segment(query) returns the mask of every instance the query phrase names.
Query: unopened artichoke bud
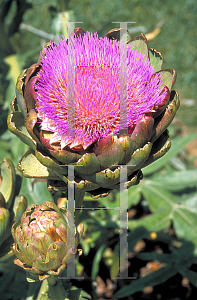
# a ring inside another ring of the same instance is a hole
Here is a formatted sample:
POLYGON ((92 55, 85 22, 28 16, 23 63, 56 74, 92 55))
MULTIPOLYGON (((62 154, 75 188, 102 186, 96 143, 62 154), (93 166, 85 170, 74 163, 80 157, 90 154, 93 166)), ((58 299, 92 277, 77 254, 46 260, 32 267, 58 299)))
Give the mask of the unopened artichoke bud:
MULTIPOLYGON (((49 43, 43 50, 38 62, 22 72, 18 79, 16 87, 16 95, 11 105, 13 110, 8 119, 8 128, 24 142, 32 148, 23 155, 19 163, 19 167, 25 176, 45 178, 56 181, 61 178, 66 184, 67 172, 67 164, 75 165, 75 189, 82 185, 84 190, 97 195, 106 195, 111 189, 119 189, 121 167, 126 165, 128 178, 127 187, 137 184, 142 177, 140 169, 164 155, 170 149, 170 141, 166 130, 174 117, 179 105, 178 95, 171 90, 176 78, 176 72, 172 69, 161 70, 163 59, 161 54, 153 49, 148 49, 146 37, 142 34, 132 39, 126 30, 128 41, 126 47, 120 39, 120 30, 112 30, 100 39, 96 33, 85 32, 80 28, 76 28, 71 40, 60 40, 59 44, 49 43), (121 57, 125 50, 125 61, 121 57)), ((57 184, 51 186, 57 189, 57 184)))
POLYGON ((12 228, 12 234, 15 242, 12 246, 12 249, 17 258, 14 261, 14 263, 25 269, 30 274, 39 276, 39 280, 43 280, 51 275, 59 275, 66 267, 68 263, 75 259, 75 254, 77 254, 77 247, 79 240, 79 236, 84 228, 80 224, 80 232, 74 232, 74 223, 70 216, 65 209, 59 209, 52 201, 47 201, 42 204, 38 205, 33 204, 29 206, 22 216, 21 221, 14 224, 12 228))
MULTIPOLYGON (((19 220, 25 210, 27 206, 27 201, 25 197, 17 195, 16 186, 16 175, 15 168, 11 160, 6 157, 0 165, 0 247, 4 241, 8 239, 11 234, 11 229, 13 222, 19 220)), ((17 186, 18 191, 21 186, 17 186)), ((21 184, 18 182, 19 185, 21 184)))

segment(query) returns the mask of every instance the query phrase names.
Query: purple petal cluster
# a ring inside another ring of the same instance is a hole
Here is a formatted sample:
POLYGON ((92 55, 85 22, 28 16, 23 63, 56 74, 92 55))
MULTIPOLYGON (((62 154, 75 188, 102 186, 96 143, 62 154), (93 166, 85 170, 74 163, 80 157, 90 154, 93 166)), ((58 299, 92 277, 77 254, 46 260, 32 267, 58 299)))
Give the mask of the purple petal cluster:
MULTIPOLYGON (((62 148, 67 146, 74 149, 81 148, 86 149, 93 143, 110 134, 118 134, 120 131, 120 91, 122 82, 120 77, 121 49, 120 43, 114 40, 110 40, 106 37, 99 39, 97 34, 86 33, 83 37, 74 37, 73 42, 74 50, 73 54, 74 66, 74 99, 69 99, 69 87, 72 83, 69 80, 68 72, 69 68, 69 53, 68 42, 66 39, 60 40, 58 45, 52 43, 45 51, 46 55, 42 59, 41 63, 42 67, 39 73, 39 79, 36 84, 37 106, 38 116, 41 121, 41 128, 53 133, 51 143, 60 142, 62 148), (74 118, 74 135, 71 136, 68 130, 68 104, 72 102, 72 110, 74 118)), ((161 75, 154 73, 153 68, 147 57, 139 54, 127 44, 127 80, 126 84, 127 92, 127 98, 125 99, 127 106, 127 125, 130 133, 145 113, 159 105, 165 96, 165 92, 163 88, 161 75)))

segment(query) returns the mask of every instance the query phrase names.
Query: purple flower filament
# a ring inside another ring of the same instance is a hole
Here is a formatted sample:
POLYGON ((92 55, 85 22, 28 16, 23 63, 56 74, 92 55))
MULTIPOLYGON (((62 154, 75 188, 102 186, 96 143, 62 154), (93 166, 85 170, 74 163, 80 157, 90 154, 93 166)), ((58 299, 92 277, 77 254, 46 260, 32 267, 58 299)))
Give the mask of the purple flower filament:
POLYGON ((39 79, 36 85, 36 92, 38 101, 37 106, 38 115, 42 121, 41 128, 54 133, 51 142, 60 142, 62 148, 66 147, 73 148, 81 147, 84 149, 88 148, 94 142, 110 134, 119 134, 123 125, 131 131, 142 117, 155 106, 160 104, 165 95, 161 93, 162 79, 159 74, 152 76, 154 71, 148 59, 135 51, 128 45, 126 49, 127 65, 127 69, 125 81, 125 86, 127 90, 126 102, 127 106, 124 110, 126 110, 127 120, 120 120, 120 111, 121 107, 120 98, 120 76, 121 46, 119 42, 110 40, 106 37, 99 39, 97 34, 91 34, 87 32, 83 37, 73 38, 74 55, 72 59, 74 60, 74 102, 74 107, 69 108, 72 123, 69 128, 68 108, 69 103, 68 98, 69 84, 68 79, 67 72, 69 68, 69 47, 66 39, 60 41, 58 45, 52 45, 46 49, 46 55, 42 59, 42 67, 39 73, 39 79), (69 129, 74 127, 74 132, 72 136, 69 129))

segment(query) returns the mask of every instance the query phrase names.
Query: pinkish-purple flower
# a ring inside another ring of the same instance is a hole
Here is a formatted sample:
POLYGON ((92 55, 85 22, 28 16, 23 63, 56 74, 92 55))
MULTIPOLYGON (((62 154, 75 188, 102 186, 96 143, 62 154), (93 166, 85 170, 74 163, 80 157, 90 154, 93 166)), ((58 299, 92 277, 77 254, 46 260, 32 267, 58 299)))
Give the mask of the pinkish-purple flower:
MULTIPOLYGON (((42 67, 39 72, 36 88, 37 102, 36 106, 42 129, 53 133, 50 143, 60 143, 62 149, 66 146, 75 150, 87 149, 93 143, 110 134, 120 134, 120 88, 121 81, 120 74, 121 52, 122 47, 118 41, 114 40, 110 40, 106 37, 99 39, 97 34, 91 34, 87 32, 84 36, 75 37, 73 40, 74 46, 74 97, 73 101, 74 109, 74 123, 75 133, 72 137, 68 131, 68 91, 69 87, 68 76, 69 52, 67 39, 60 40, 58 45, 52 44, 45 51, 46 55, 42 57, 41 63, 42 67)), ((167 94, 168 90, 163 85, 160 73, 155 74, 152 66, 147 58, 133 50, 128 44, 127 46, 127 98, 122 100, 127 103, 127 118, 128 132, 131 134, 135 126, 144 115, 159 105, 167 94)))

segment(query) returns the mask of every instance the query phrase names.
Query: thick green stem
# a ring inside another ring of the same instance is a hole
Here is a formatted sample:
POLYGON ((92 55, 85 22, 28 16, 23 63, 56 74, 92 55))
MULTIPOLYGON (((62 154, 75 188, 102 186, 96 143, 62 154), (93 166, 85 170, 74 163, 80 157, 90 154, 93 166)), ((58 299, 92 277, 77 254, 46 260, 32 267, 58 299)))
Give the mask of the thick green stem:
POLYGON ((42 285, 41 285, 39 293, 36 300, 46 300, 50 299, 48 297, 48 291, 49 287, 48 289, 48 283, 46 278, 42 283, 42 285))
MULTIPOLYGON (((85 188, 83 189, 84 188, 77 189, 73 184, 74 192, 75 208, 81 208, 83 201, 85 193, 85 188)), ((73 183, 68 183, 68 181, 66 177, 61 174, 60 174, 56 172, 57 176, 63 181, 67 184, 67 188, 68 188, 68 184, 72 184, 73 183)), ((77 228, 79 215, 80 213, 80 209, 76 209, 75 212, 75 225, 77 228)))
POLYGON ((58 8, 59 12, 63 12, 67 10, 68 10, 68 8, 69 0, 64 1, 66 0, 59 0, 58 3, 58 8))
POLYGON ((83 201, 85 193, 85 191, 81 190, 76 190, 75 188, 75 225, 77 226, 78 224, 78 220, 81 209, 80 210, 81 207, 83 202, 83 201), (78 209, 76 209, 76 208, 80 208, 79 209, 78 209))
POLYGON ((44 280, 43 280, 38 296, 36 300, 63 300, 67 299, 67 293, 61 285, 61 283, 57 278, 57 280, 52 276, 48 278, 44 280))

